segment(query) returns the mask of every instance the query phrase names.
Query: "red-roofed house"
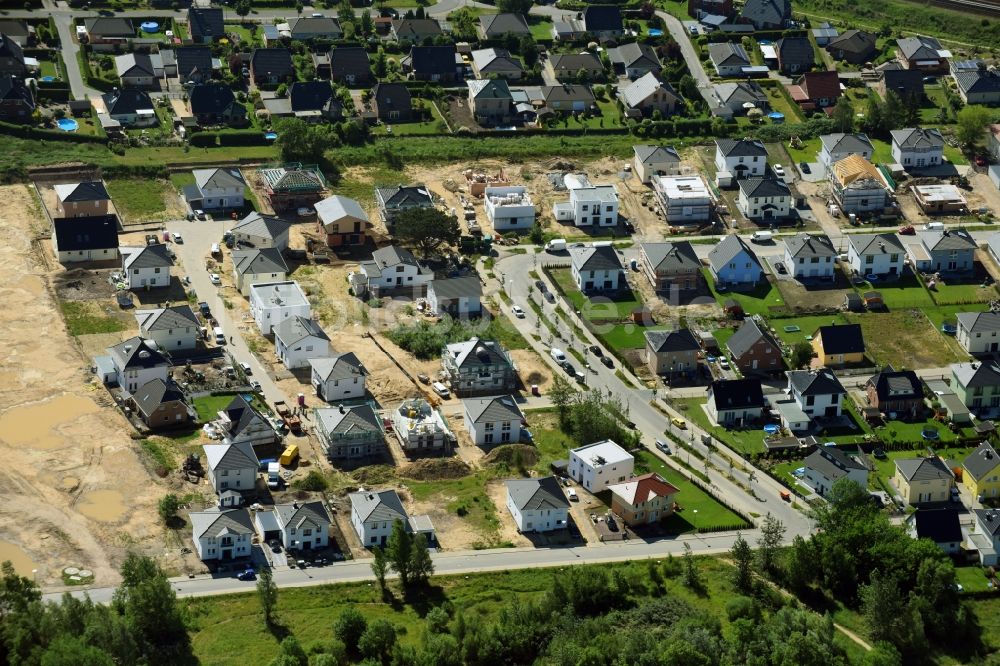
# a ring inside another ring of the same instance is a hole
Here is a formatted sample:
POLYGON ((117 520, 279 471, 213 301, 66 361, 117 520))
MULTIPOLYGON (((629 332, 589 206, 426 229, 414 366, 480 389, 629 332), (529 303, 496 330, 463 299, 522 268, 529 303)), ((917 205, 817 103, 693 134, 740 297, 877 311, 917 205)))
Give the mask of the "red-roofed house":
POLYGON ((674 497, 680 490, 655 473, 650 473, 632 478, 625 482, 608 486, 612 497, 612 511, 627 525, 631 526, 656 523, 672 515, 674 508, 674 497))
POLYGON ((839 77, 836 71, 806 72, 797 84, 787 86, 788 91, 794 101, 805 111, 814 111, 818 109, 826 109, 834 106, 841 92, 839 77))

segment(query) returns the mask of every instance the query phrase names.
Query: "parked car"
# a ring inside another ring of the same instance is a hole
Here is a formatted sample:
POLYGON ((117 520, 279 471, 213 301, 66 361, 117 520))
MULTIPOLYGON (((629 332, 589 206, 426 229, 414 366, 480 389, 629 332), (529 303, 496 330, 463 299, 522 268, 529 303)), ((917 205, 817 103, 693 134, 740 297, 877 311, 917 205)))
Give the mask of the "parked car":
POLYGON ((671 454, 671 450, 668 444, 663 440, 655 440, 655 444, 656 448, 668 455, 671 454))
POLYGON ((899 235, 915 235, 915 227, 912 225, 903 225, 898 230, 899 235))
POLYGON ((685 421, 679 417, 672 417, 671 420, 671 424, 679 429, 687 429, 687 425, 685 421))
POLYGON ((785 274, 787 271, 785 265, 781 262, 775 262, 774 266, 778 273, 781 274, 785 274))
POLYGON ((181 233, 177 232, 173 232, 172 234, 172 238, 175 243, 179 244, 183 244, 183 238, 181 233))
POLYGON ((193 211, 196 218, 201 221, 205 221, 207 218, 206 214, 203 210, 199 209, 196 209, 193 211))
POLYGON ((575 489, 570 488, 567 492, 567 496, 570 501, 579 501, 579 497, 575 489))
POLYGON ((450 397, 450 391, 443 383, 439 382, 434 382, 431 386, 435 393, 439 396, 446 399, 450 397))
POLYGON ((601 356, 601 363, 605 365, 608 369, 614 369, 614 363, 610 356, 601 356))
POLYGON ((811 169, 808 163, 803 161, 799 163, 800 170, 805 174, 809 174, 811 173, 811 169))
POLYGON ((281 543, 277 539, 273 539, 268 543, 272 551, 273 552, 277 553, 281 551, 281 543))
POLYGON ((575 377, 577 373, 575 367, 569 362, 567 361, 563 363, 562 362, 561 366, 567 374, 571 377, 575 377))
POLYGON ((252 368, 248 363, 244 362, 240 362, 239 364, 244 374, 248 376, 252 375, 252 368))
POLYGON ((592 345, 588 347, 589 351, 598 357, 602 357, 603 353, 600 347, 596 345, 592 345))
POLYGON ((212 284, 219 285, 221 284, 221 277, 220 275, 215 273, 211 273, 210 276, 210 280, 212 284))
POLYGON ((524 310, 518 305, 511 305, 511 311, 515 317, 520 318, 524 318, 525 314, 524 310))
POLYGON ((236 575, 237 578, 242 581, 251 581, 256 579, 256 574, 255 570, 251 568, 247 568, 236 575))
POLYGON ((315 214, 315 210, 310 207, 301 207, 297 209, 297 215, 301 217, 307 217, 311 216, 315 214))
POLYGON ((257 380, 253 380, 249 382, 251 390, 257 393, 262 393, 262 388, 260 384, 257 380))
POLYGON ((550 291, 544 291, 545 297, 548 302, 553 303, 555 302, 555 298, 554 294, 550 291))
POLYGON ((782 164, 774 164, 773 169, 774 173, 780 178, 784 178, 785 174, 782 164))
POLYGON ((536 288, 541 292, 544 293, 548 290, 544 282, 540 280, 536 280, 535 283, 536 288))

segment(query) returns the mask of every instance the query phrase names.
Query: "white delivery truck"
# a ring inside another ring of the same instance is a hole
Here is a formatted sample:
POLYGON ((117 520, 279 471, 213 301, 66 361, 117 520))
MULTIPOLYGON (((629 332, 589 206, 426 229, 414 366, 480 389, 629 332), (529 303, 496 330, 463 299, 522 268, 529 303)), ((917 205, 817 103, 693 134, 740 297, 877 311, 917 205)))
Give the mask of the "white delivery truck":
POLYGON ((567 241, 564 239, 554 239, 545 244, 545 251, 550 252, 561 252, 567 250, 567 241))
POLYGON ((267 473, 267 484, 270 489, 278 489, 280 486, 280 464, 277 462, 272 462, 268 464, 267 473))
POLYGON ((755 243, 764 243, 769 242, 773 240, 773 233, 770 231, 755 231, 751 237, 751 241, 755 243))
POLYGON ((214 337, 216 345, 222 345, 226 344, 226 340, 224 332, 221 327, 214 327, 213 330, 214 337))

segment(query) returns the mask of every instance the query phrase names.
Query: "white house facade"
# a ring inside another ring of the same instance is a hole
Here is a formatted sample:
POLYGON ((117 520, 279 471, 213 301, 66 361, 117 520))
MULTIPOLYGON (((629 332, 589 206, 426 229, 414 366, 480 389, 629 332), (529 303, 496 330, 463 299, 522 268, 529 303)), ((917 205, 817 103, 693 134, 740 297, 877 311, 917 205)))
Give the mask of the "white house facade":
POLYGON ((392 532, 393 526, 396 520, 402 521, 404 525, 408 524, 408 516, 395 490, 371 491, 365 490, 349 494, 351 505, 351 523, 363 545, 368 548, 375 546, 384 546, 392 532))
POLYGON ((496 232, 530 230, 535 221, 536 211, 526 187, 522 186, 492 186, 486 188, 484 194, 484 206, 487 218, 491 223, 496 232))
POLYGON ((895 234, 848 234, 848 262, 854 272, 859 275, 898 275, 902 273, 906 254, 905 249, 895 234))
POLYGON ((193 541, 197 554, 202 561, 226 561, 251 556, 252 541, 255 531, 249 513, 245 508, 222 511, 191 512, 189 516, 192 526, 193 541))
POLYGON ((122 259, 122 269, 129 288, 134 289, 165 287, 170 286, 170 269, 173 263, 165 245, 160 244, 141 247, 124 247, 120 248, 122 259))
POLYGON ((262 335, 271 335, 274 326, 287 319, 298 316, 311 319, 311 307, 304 293, 295 281, 283 281, 285 282, 265 283, 250 286, 250 311, 262 335))
POLYGON ((294 316, 280 322, 273 327, 275 339, 275 349, 278 359, 289 369, 303 368, 309 366, 310 359, 323 357, 330 355, 330 340, 319 324, 312 319, 300 316, 294 316))
POLYGON ((318 396, 325 401, 330 402, 363 398, 366 394, 366 383, 367 371, 354 353, 348 352, 324 357, 308 359, 312 369, 311 374, 311 382, 318 396))
POLYGON ((615 185, 592 185, 586 176, 578 174, 568 174, 563 178, 571 196, 569 201, 554 204, 553 215, 559 221, 572 221, 574 225, 579 227, 590 226, 606 227, 618 225, 619 197, 615 185))
POLYGON ((203 450, 206 455, 208 480, 218 495, 227 490, 244 491, 254 491, 260 464, 251 444, 247 441, 233 444, 217 444, 203 445, 203 450))
POLYGON ((474 443, 479 446, 488 446, 500 444, 516 443, 520 440, 523 414, 511 395, 480 398, 466 398, 463 402, 464 422, 474 443))
POLYGON ((170 307, 136 311, 135 315, 142 339, 155 341, 160 348, 168 351, 191 350, 196 347, 200 324, 191 307, 187 305, 179 305, 170 307))
POLYGON ((613 441, 605 440, 569 450, 568 474, 590 492, 595 493, 600 492, 610 485, 623 482, 634 474, 634 457, 613 441))
POLYGON ((506 482, 507 494, 506 505, 520 533, 542 533, 568 528, 569 503, 566 499, 557 479, 553 475, 548 477, 510 480, 506 482))

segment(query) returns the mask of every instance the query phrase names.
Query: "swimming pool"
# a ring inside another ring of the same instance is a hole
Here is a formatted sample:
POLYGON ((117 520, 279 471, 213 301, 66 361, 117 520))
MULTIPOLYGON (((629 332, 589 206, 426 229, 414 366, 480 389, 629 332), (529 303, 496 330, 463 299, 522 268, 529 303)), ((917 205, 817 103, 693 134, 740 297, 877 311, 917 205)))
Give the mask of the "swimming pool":
POLYGON ((652 28, 648 30, 648 35, 652 37, 658 37, 663 35, 663 30, 654 28, 652 28))
POLYGON ((159 31, 159 23, 154 21, 148 21, 141 23, 140 28, 142 32, 149 33, 155 33, 159 31))
POLYGON ((57 125, 61 130, 69 132, 78 130, 78 124, 76 120, 69 118, 64 118, 57 121, 57 125))
POLYGON ((277 139, 278 135, 276 132, 266 132, 263 137, 267 140, 273 140, 277 139))
POLYGON ((44 82, 52 82, 56 80, 54 76, 48 75, 40 77, 40 80, 44 82))

